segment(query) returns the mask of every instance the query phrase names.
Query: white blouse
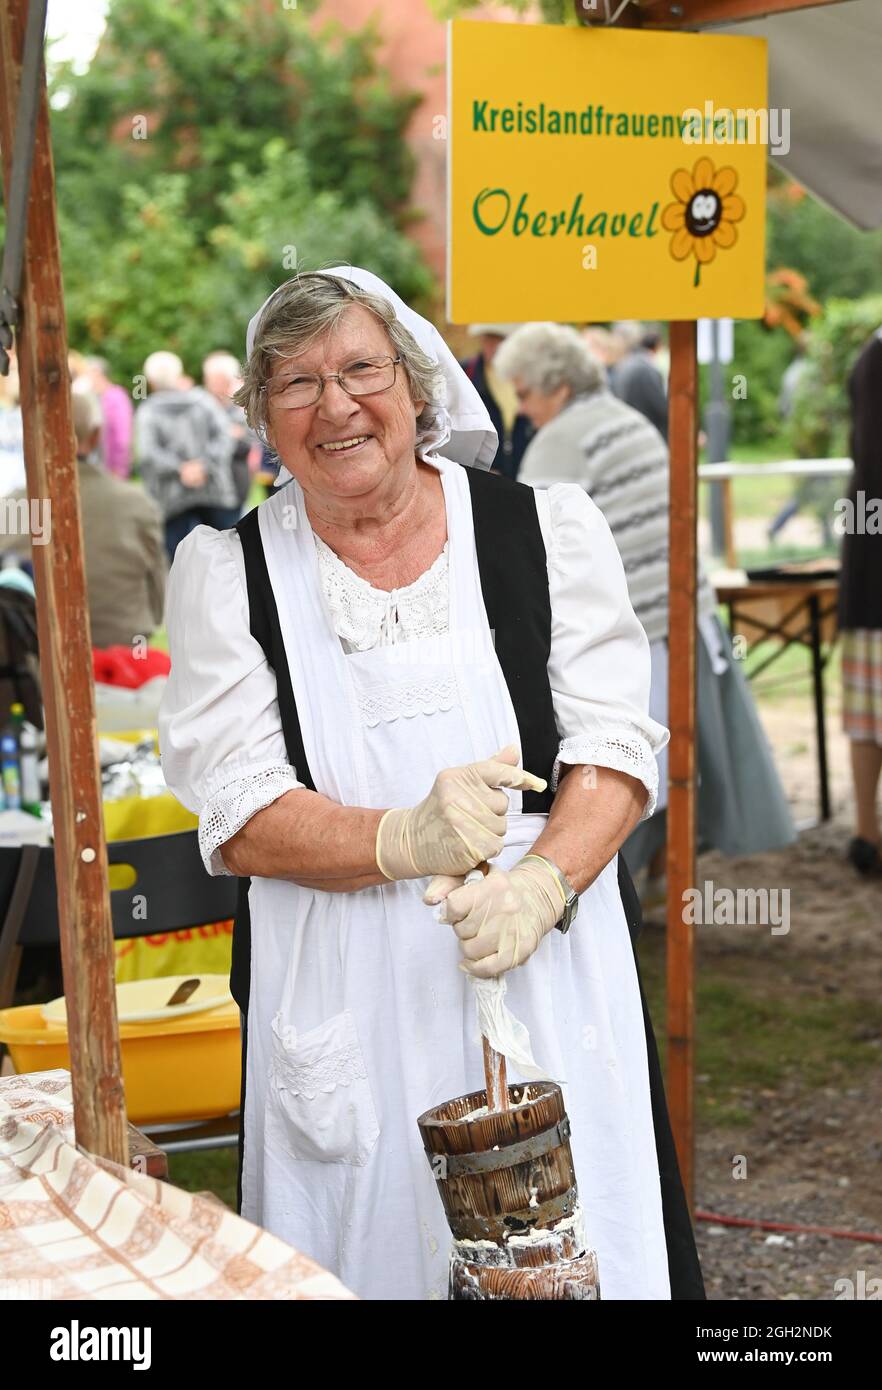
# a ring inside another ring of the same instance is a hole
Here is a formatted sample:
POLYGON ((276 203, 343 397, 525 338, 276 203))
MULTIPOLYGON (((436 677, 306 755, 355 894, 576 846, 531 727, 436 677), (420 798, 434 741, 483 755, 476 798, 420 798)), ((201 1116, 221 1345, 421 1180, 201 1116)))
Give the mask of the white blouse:
MULTIPOLYGON (((280 719, 275 676, 250 628, 244 561, 238 532, 199 526, 178 547, 168 580, 166 621, 170 637, 171 671, 159 718, 164 780, 181 802, 199 816, 199 845, 209 874, 227 874, 219 848, 255 814, 289 790, 303 786, 288 760, 280 719)), ((650 669, 647 638, 631 607, 622 563, 607 523, 587 494, 575 484, 558 484, 535 496, 547 555, 552 624, 548 672, 556 721, 562 736, 551 782, 556 789, 560 763, 598 765, 623 771, 641 780, 650 793, 642 820, 653 814, 658 790, 657 752, 668 742, 668 731, 648 716, 650 669)), ((353 573, 317 535, 316 544, 323 590, 334 627, 348 652, 447 631, 447 547, 414 583, 387 594, 353 573)), ((399 708, 382 710, 381 718, 408 717, 408 692, 402 688, 399 708)), ((443 690, 431 694, 443 708, 443 690)))

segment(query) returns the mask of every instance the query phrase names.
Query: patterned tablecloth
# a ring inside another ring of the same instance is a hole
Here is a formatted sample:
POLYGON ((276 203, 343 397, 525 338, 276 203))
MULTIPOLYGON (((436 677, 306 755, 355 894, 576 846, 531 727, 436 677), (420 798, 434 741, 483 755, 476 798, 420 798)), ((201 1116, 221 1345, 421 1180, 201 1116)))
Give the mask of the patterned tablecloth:
POLYGON ((232 1213, 215 1201, 82 1153, 74 1143, 70 1074, 64 1070, 0 1077, 0 1299, 287 1300, 330 1300, 355 1298, 332 1275, 282 1241, 232 1213))

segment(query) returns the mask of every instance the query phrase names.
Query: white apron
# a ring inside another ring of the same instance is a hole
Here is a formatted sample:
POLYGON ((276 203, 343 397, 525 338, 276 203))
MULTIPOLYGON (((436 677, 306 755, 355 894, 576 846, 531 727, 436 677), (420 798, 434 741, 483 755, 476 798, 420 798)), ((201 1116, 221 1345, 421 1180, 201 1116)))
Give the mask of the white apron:
MULTIPOLYGON (((242 1214, 309 1254, 365 1299, 445 1299, 451 1236, 415 1121, 424 1110, 484 1085, 474 999, 452 927, 438 923, 421 900, 425 878, 344 894, 316 892, 279 880, 251 879, 251 957, 242 1214)), ((486 757, 520 738, 511 701, 492 643, 481 592, 467 478, 462 466, 433 457, 442 477, 449 526, 449 631, 446 635, 346 654, 332 625, 321 588, 314 538, 296 481, 259 510, 261 535, 278 611, 306 753, 317 790, 341 803, 376 808, 415 804, 426 795, 438 771, 486 757)), ((507 1003, 529 1029, 536 1061, 563 1087, 588 1241, 598 1253, 603 1298, 668 1299, 670 1295, 643 1021, 634 961, 613 860, 584 895, 570 934, 551 931, 525 966, 509 975, 507 1003)), ((535 843, 546 817, 521 814, 521 792, 509 792, 511 815, 499 867, 510 867, 535 843)))

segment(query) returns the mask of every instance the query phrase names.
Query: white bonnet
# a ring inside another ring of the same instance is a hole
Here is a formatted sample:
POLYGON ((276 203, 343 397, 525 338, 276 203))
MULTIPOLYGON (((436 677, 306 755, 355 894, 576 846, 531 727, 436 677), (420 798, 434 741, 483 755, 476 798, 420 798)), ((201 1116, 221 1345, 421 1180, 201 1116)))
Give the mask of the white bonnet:
MULTIPOLYGON (((442 368, 446 389, 446 401, 437 411, 435 427, 422 437, 419 448, 420 455, 442 452, 444 457, 468 466, 489 469, 497 453, 498 437, 489 415, 477 391, 434 325, 411 309, 381 278, 369 271, 353 266, 339 266, 315 272, 345 279, 386 300, 392 308, 396 317, 411 334, 425 353, 442 368)), ((246 337, 246 353, 250 357, 262 315, 281 285, 264 302, 249 322, 246 337)), ((283 466, 278 482, 287 481, 291 474, 283 466)))

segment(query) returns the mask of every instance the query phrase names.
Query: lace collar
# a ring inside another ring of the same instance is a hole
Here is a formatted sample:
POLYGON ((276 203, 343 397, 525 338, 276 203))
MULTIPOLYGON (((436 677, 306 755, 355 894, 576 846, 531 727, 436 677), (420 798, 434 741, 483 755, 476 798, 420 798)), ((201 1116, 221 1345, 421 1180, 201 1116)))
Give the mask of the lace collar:
POLYGON ((445 632, 448 624, 448 541, 430 567, 409 585, 389 591, 378 589, 348 567, 316 533, 315 540, 323 589, 337 634, 354 649, 361 651, 445 632))

